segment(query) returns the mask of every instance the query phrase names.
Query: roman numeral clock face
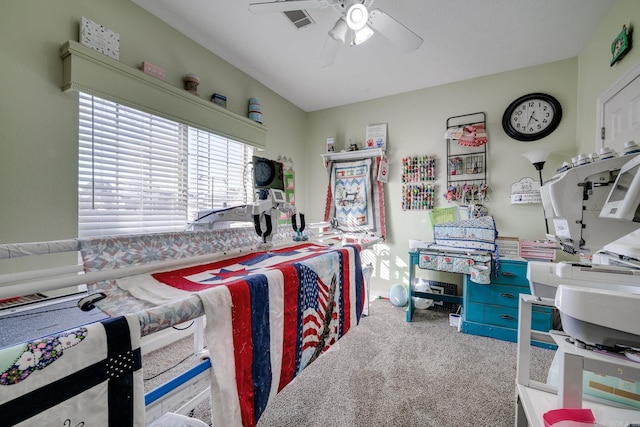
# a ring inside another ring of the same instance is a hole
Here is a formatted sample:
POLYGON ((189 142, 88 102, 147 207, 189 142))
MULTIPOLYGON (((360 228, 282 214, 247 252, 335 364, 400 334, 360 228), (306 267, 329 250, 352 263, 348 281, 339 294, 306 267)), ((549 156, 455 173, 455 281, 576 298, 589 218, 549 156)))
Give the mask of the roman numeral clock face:
POLYGON ((559 102, 553 97, 549 95, 540 93, 535 93, 522 96, 511 103, 504 112, 502 123, 505 131, 510 137, 519 141, 535 141, 545 137, 552 133, 558 126, 562 116, 562 110, 559 102))

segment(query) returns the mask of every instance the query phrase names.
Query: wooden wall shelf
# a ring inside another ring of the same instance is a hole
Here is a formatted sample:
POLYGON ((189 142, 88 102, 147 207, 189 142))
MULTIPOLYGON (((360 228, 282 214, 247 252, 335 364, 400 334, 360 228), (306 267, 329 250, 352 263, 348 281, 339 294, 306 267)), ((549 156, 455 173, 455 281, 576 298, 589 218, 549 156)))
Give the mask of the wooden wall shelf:
POLYGON ((354 160, 375 157, 383 157, 386 152, 382 149, 365 149, 361 150, 352 151, 344 152, 338 152, 321 154, 326 168, 330 161, 341 160, 354 160))

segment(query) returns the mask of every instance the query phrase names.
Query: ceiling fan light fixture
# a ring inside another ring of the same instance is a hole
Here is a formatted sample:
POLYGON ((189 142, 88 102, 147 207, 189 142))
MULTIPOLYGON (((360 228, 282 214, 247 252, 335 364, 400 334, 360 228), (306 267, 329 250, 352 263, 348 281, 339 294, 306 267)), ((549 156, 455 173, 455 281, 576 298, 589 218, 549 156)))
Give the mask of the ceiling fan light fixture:
POLYGON ((349 30, 347 22, 342 18, 340 18, 329 32, 329 36, 335 40, 345 43, 348 30, 349 30))
POLYGON ((367 41, 374 33, 372 29, 367 26, 366 26, 361 29, 353 32, 353 36, 352 45, 359 45, 367 41))
POLYGON ((363 5, 358 3, 353 5, 348 8, 346 15, 346 22, 350 29, 357 31, 363 28, 367 25, 368 17, 368 12, 367 8, 363 5))

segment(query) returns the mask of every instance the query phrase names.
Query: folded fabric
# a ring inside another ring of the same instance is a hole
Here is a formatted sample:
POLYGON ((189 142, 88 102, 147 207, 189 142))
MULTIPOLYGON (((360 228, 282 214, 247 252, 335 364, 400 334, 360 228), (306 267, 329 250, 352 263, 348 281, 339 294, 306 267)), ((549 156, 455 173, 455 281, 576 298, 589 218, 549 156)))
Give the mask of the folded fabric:
POLYGON ((487 216, 460 221, 434 225, 434 242, 438 245, 460 248, 491 251, 495 251, 496 245, 497 232, 493 216, 487 216))
POLYGON ((478 147, 487 143, 487 136, 484 124, 480 123, 478 124, 468 125, 463 127, 463 131, 462 135, 458 140, 458 144, 464 146, 478 147))

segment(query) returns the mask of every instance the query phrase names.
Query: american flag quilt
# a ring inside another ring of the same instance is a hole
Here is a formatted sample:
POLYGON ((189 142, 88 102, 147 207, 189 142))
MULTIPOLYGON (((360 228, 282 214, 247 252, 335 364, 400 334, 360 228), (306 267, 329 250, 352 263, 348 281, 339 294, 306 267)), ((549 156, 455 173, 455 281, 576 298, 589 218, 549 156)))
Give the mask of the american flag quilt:
POLYGON ((336 249, 310 244, 305 244, 267 253, 255 253, 229 260, 153 275, 157 280, 184 290, 197 291, 204 305, 207 320, 205 334, 212 363, 212 416, 214 425, 235 426, 254 426, 272 398, 352 327, 359 323, 364 301, 364 286, 358 245, 349 245, 336 249))

